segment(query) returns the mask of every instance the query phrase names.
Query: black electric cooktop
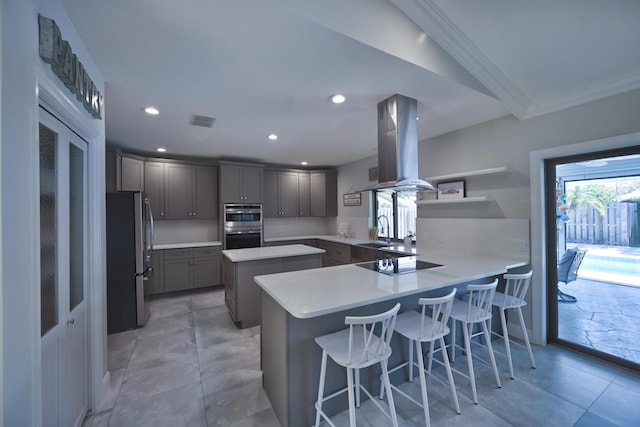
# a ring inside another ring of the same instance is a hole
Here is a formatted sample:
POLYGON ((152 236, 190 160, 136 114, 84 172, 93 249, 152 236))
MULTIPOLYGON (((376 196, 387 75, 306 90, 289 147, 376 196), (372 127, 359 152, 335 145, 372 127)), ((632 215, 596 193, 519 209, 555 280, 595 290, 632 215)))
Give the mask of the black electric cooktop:
POLYGON ((429 269, 444 266, 439 264, 418 260, 413 257, 399 257, 397 258, 391 258, 380 260, 361 263, 356 264, 357 266, 389 275, 395 275, 409 273, 425 269, 429 269))

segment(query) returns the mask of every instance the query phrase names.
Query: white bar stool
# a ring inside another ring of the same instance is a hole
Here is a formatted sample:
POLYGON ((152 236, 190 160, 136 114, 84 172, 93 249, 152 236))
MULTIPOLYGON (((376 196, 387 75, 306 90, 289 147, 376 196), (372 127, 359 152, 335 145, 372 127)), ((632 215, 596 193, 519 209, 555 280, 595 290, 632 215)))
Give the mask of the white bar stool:
POLYGON ((318 397, 316 404, 316 427, 319 426, 321 415, 332 427, 336 426, 322 410, 323 402, 347 391, 349 404, 350 427, 356 427, 355 406, 360 407, 360 390, 362 389, 377 407, 391 420, 394 427, 398 426, 397 417, 387 371, 387 361, 392 352, 390 344, 400 305, 398 302, 392 309, 380 314, 360 317, 350 316, 345 317, 345 323, 350 327, 340 331, 315 338, 316 342, 323 350, 318 397), (388 393, 388 413, 360 383, 359 369, 368 367, 380 362, 382 370, 382 382, 388 393), (327 360, 327 356, 331 357, 337 364, 346 368, 347 380, 347 387, 328 396, 323 397, 327 360), (355 384, 352 372, 355 371, 355 384), (379 335, 374 334, 376 328, 379 335))
MULTIPOLYGON (((421 313, 414 311, 408 311, 399 315, 396 322, 395 331, 401 335, 409 339, 409 360, 390 370, 390 374, 406 366, 409 368, 409 381, 413 381, 413 366, 418 367, 422 397, 422 403, 418 402, 392 384, 391 388, 424 409, 425 425, 430 427, 430 420, 425 373, 431 374, 432 361, 442 364, 445 368, 448 378, 448 383, 450 387, 457 415, 461 413, 452 373, 446 349, 444 338, 451 331, 447 325, 457 289, 453 289, 448 295, 435 298, 419 298, 418 303, 422 306, 421 313), (439 340, 443 358, 443 363, 433 358, 435 340, 439 340), (424 366, 424 354, 422 348, 422 343, 430 342, 429 361, 428 370, 424 366), (413 349, 414 343, 418 361, 417 365, 413 360, 413 349)), ((435 376, 430 376, 444 384, 446 383, 435 376)), ((384 389, 381 389, 380 399, 384 397, 384 389)))
MULTIPOLYGON (((492 303, 498 282, 496 278, 492 283, 484 285, 468 285, 468 302, 459 300, 454 300, 451 315, 453 320, 452 337, 452 361, 455 361, 455 347, 462 348, 456 344, 456 321, 461 322, 464 338, 464 350, 466 354, 470 382, 472 390, 472 395, 474 404, 478 404, 475 376, 472 359, 471 344, 472 329, 474 324, 480 323, 485 340, 485 346, 488 350, 490 361, 494 371, 497 386, 501 389, 501 384, 493 350, 487 321, 491 319, 491 315, 492 303)), ((454 369, 454 371, 464 376, 468 376, 463 373, 454 369)))
MULTIPOLYGON (((506 274, 502 277, 506 280, 504 292, 496 292, 493 301, 493 306, 498 307, 503 331, 502 337, 505 343, 506 355, 508 362, 510 374, 510 378, 513 379, 514 375, 509 336, 507 327, 506 314, 507 309, 516 309, 518 314, 525 344, 529 354, 532 368, 536 368, 535 362, 524 319, 521 308, 527 304, 525 297, 531 281, 532 271, 527 273, 521 274, 506 274)), ((492 335, 501 336, 497 333, 492 331, 492 335)), ((514 342, 515 345, 521 345, 515 342, 514 342)))

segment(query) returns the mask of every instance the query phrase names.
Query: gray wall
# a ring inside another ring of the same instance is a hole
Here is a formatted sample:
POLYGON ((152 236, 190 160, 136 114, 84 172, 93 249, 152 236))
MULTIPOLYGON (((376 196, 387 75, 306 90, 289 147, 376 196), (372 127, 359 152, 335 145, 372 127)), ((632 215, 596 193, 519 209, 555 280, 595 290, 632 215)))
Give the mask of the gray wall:
MULTIPOLYGON (((422 206, 419 210, 419 217, 447 218, 451 217, 480 218, 530 218, 530 176, 529 153, 538 150, 640 131, 638 116, 640 109, 640 89, 631 92, 558 112, 522 121, 512 116, 507 116, 419 142, 419 169, 421 178, 508 165, 513 171, 504 174, 466 178, 467 196, 489 195, 495 198, 494 202, 462 205, 422 206)), ((345 219, 359 224, 368 217, 368 192, 363 194, 361 207, 342 207, 342 194, 368 186, 368 168, 376 166, 376 155, 341 166, 338 171, 339 220, 345 219)))
MULTIPOLYGON (((570 146, 587 141, 592 141, 583 145, 593 151, 611 148, 610 142, 594 140, 639 132, 640 89, 569 109, 527 120, 521 121, 512 116, 507 116, 423 141, 419 145, 419 169, 421 178, 505 166, 511 166, 511 172, 492 175, 471 177, 466 179, 467 196, 492 196, 493 202, 435 205, 423 205, 417 210, 420 218, 522 218, 531 220, 530 226, 535 234, 531 236, 532 248, 537 250, 532 255, 532 261, 538 271, 534 271, 529 310, 525 310, 525 322, 534 331, 533 338, 537 343, 546 343, 545 268, 538 249, 543 239, 540 235, 542 216, 538 214, 532 217, 531 202, 532 190, 530 152, 570 146)), ((368 168, 376 165, 376 156, 341 166, 338 170, 339 220, 346 220, 366 234, 368 215, 367 194, 363 193, 363 205, 357 208, 342 207, 342 193, 352 188, 362 188, 367 185, 368 168)), ((418 240, 426 240, 426 236, 417 235, 418 240)), ((536 181, 532 187, 540 188, 536 181)))

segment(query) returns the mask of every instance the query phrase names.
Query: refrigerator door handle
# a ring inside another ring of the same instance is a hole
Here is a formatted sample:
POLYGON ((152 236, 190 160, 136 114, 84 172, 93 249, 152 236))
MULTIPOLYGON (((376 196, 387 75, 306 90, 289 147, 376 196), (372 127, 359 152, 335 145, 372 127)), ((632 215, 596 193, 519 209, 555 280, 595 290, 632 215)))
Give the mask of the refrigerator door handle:
POLYGON ((148 252, 145 257, 148 262, 152 262, 152 257, 154 238, 154 220, 150 200, 151 199, 147 197, 144 199, 147 210, 149 217, 149 233, 148 252))
POLYGON ((140 276, 144 277, 148 277, 152 275, 153 269, 152 267, 147 267, 143 272, 137 273, 136 272, 136 277, 140 276))

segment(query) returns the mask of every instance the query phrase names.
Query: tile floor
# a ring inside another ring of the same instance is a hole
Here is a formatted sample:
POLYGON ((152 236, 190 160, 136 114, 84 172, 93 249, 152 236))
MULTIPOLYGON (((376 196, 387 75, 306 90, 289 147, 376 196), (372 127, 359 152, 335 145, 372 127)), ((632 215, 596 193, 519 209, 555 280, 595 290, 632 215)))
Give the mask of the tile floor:
MULTIPOLYGON (((111 385, 103 406, 86 418, 83 426, 147 426, 158 427, 197 426, 276 427, 280 425, 261 386, 261 373, 259 369, 259 327, 239 331, 231 322, 224 306, 223 291, 219 289, 213 291, 158 299, 151 302, 151 318, 144 328, 108 336, 109 367, 111 374, 111 385)), ((554 346, 533 347, 538 369, 530 369, 526 350, 514 347, 515 380, 509 380, 505 360, 498 355, 498 365, 501 371, 502 389, 496 389, 490 369, 477 363, 479 406, 471 403, 469 382, 455 374, 462 414, 455 415, 447 387, 431 380, 428 385, 432 426, 640 426, 640 375, 554 346)), ((404 427, 425 425, 420 410, 398 395, 396 401, 400 425, 404 427)), ((388 426, 389 422, 373 410, 370 402, 364 402, 358 412, 358 425, 369 427, 388 426)), ((401 386, 408 393, 419 396, 418 381, 401 386)), ((348 425, 347 412, 334 416, 333 421, 339 426, 348 425)), ((454 363, 458 369, 465 371, 464 357, 454 363)))

